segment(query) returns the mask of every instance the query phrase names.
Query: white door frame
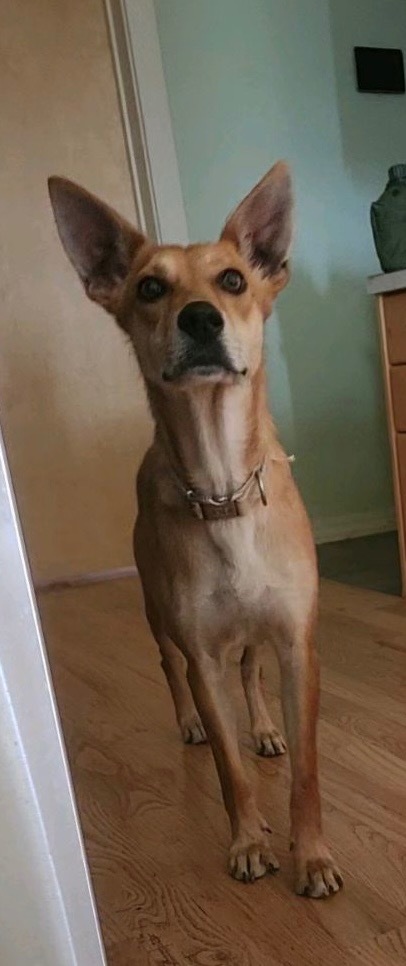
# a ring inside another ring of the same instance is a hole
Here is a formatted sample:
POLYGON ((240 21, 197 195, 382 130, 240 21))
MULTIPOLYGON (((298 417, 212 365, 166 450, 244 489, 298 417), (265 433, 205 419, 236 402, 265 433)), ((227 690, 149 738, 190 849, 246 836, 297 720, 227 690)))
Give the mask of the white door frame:
POLYGON ((2 871, 0 883, 0 957, 2 966, 56 966, 106 966, 104 951, 51 678, 2 437, 0 430, 0 571, 3 576, 0 583, 0 807, 2 818, 0 825, 0 850, 2 858, 2 871))
POLYGON ((136 204, 139 226, 158 242, 186 244, 188 240, 187 228, 169 106, 153 0, 104 0, 120 102, 126 145, 136 204))

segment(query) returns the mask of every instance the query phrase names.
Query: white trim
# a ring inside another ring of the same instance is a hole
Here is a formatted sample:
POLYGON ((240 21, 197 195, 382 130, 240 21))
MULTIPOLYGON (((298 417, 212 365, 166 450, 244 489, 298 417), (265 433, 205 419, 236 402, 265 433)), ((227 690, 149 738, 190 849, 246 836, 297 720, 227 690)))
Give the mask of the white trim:
POLYGON ((188 233, 166 87, 153 0, 104 0, 115 68, 129 162, 132 177, 140 227, 159 242, 188 244, 188 233))
POLYGON ((0 848, 2 856, 1 904, 3 922, 1 940, 2 964, 37 962, 45 966, 85 966, 106 966, 103 946, 52 684, 10 477, 4 445, 0 431, 0 570, 4 577, 0 584, 0 714, 2 738, 0 750, 0 798, 2 817, 0 825, 0 848))
POLYGON ((379 274, 378 275, 370 276, 367 281, 367 290, 369 294, 383 294, 388 292, 401 291, 406 289, 406 270, 402 270, 394 272, 379 274))
POLYGON ((374 512, 357 513, 329 518, 313 519, 313 530, 316 543, 320 544, 393 531, 397 528, 393 509, 389 509, 381 514, 374 512))

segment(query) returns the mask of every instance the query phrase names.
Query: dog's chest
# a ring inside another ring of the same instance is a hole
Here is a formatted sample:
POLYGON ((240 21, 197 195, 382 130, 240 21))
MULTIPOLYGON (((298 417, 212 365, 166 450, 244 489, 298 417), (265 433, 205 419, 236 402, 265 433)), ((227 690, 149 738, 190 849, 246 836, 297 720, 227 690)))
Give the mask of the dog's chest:
POLYGON ((213 524, 210 529, 210 555, 206 577, 209 591, 208 598, 216 606, 220 605, 225 615, 230 611, 235 615, 251 618, 268 607, 272 593, 272 585, 276 578, 266 548, 266 544, 261 534, 252 524, 252 519, 241 518, 235 521, 225 522, 217 526, 213 524))

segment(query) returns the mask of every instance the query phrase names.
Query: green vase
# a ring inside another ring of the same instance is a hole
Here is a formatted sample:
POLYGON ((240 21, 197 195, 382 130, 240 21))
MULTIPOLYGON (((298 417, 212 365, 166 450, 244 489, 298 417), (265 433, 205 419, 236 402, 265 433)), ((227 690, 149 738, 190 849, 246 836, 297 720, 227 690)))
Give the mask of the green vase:
POLYGON ((384 191, 377 201, 371 205, 371 223, 376 249, 383 272, 392 272, 406 269, 406 164, 397 164, 390 168, 388 174, 389 179, 384 191))

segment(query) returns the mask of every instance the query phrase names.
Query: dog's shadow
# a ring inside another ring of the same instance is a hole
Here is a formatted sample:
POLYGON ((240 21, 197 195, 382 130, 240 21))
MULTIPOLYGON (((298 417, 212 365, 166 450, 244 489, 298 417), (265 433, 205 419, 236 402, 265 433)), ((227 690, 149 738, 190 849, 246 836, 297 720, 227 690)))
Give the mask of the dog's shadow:
POLYGON ((381 516, 383 508, 392 508, 390 463, 377 323, 373 301, 366 293, 366 280, 355 275, 333 273, 325 286, 318 286, 300 266, 292 264, 292 280, 277 304, 275 315, 268 330, 268 362, 271 404, 283 442, 296 456, 295 475, 312 518, 315 522, 377 511, 381 516))

